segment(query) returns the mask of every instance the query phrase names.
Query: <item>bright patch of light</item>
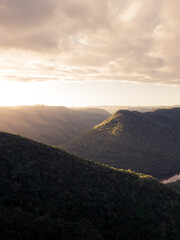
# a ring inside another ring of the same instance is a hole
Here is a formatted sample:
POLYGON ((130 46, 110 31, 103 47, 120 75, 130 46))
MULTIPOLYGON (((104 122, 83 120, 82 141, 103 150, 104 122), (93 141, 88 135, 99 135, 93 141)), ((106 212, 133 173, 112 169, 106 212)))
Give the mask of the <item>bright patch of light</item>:
POLYGON ((131 4, 131 5, 127 10, 121 17, 121 20, 125 22, 127 22, 131 20, 136 17, 137 14, 139 10, 141 5, 140 2, 135 2, 131 4))

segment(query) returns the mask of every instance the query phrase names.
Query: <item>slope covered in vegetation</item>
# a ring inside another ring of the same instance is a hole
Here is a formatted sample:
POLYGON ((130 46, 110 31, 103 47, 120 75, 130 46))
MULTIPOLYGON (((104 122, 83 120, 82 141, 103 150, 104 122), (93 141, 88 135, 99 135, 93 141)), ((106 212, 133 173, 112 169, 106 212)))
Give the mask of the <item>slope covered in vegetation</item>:
POLYGON ((118 168, 129 169, 139 172, 152 175, 160 179, 164 179, 175 174, 180 172, 180 150, 179 146, 180 142, 180 108, 176 108, 172 109, 163 109, 152 112, 142 113, 123 110, 117 112, 102 123, 83 133, 78 137, 63 146, 65 150, 71 153, 118 168))
POLYGON ((44 240, 48 239, 77 240, 107 240, 111 239, 120 240, 133 239, 152 240, 177 240, 180 236, 180 195, 164 186, 157 180, 152 177, 128 171, 114 169, 89 161, 68 154, 62 150, 48 146, 17 136, 0 132, 0 239, 33 239, 44 240))
POLYGON ((0 107, 0 130, 11 133, 18 134, 48 144, 58 146, 72 139, 77 136, 85 130, 86 130, 101 122, 111 115, 104 110, 100 109, 90 109, 86 108, 77 110, 73 110, 65 107, 41 106, 20 106, 18 107, 0 107))
POLYGON ((176 180, 178 181, 174 182, 166 184, 166 185, 170 187, 176 191, 180 192, 180 180, 176 180))

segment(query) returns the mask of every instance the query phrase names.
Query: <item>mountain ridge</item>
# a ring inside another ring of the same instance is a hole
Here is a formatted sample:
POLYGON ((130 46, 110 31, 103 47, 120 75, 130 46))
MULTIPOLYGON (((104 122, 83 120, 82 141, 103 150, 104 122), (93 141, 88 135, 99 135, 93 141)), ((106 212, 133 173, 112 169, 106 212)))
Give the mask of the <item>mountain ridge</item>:
POLYGON ((177 173, 180 172, 180 166, 179 162, 180 156, 179 144, 180 140, 180 108, 176 108, 172 109, 160 109, 153 112, 140 113, 136 111, 120 110, 98 125, 97 125, 90 130, 86 131, 79 136, 63 146, 66 151, 74 154, 118 168, 131 169, 138 172, 152 175, 160 179, 164 179, 177 173))

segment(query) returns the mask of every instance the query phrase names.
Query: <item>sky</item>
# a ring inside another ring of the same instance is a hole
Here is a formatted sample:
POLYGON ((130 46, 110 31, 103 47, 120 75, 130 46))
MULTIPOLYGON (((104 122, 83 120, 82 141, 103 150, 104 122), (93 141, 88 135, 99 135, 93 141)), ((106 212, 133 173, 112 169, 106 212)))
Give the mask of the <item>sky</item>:
POLYGON ((147 105, 180 105, 180 31, 180 18, 179 13, 180 1, 175 0, 91 0, 6 0, 0 0, 0 105, 31 105, 35 104, 77 106, 114 105, 147 105))

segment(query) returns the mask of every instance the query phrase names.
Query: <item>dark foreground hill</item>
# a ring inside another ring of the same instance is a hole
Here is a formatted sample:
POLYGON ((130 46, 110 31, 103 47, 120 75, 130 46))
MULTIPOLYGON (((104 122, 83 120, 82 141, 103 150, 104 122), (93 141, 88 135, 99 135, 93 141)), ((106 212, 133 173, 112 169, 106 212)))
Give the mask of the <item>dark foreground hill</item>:
POLYGON ((180 195, 162 184, 157 180, 149 176, 112 168, 88 161, 82 159, 68 154, 62 150, 54 148, 10 134, 0 133, 0 239, 27 240, 43 240, 50 239, 55 240, 59 239, 64 240, 127 240, 131 239, 136 240, 176 240, 180 239, 180 195))
POLYGON ((0 130, 11 133, 18 134, 51 145, 59 146, 64 143, 72 139, 77 136, 84 131, 98 124, 111 115, 104 110, 100 109, 88 109, 88 108, 73 110, 65 107, 43 106, 20 106, 18 107, 0 107, 0 130))
POLYGON ((69 152, 80 156, 118 168, 129 169, 139 172, 152 175, 160 179, 164 179, 180 172, 180 108, 176 108, 172 109, 163 109, 152 112, 142 113, 123 110, 117 112, 111 117, 100 124, 82 134, 78 137, 63 146, 64 149, 69 152))

